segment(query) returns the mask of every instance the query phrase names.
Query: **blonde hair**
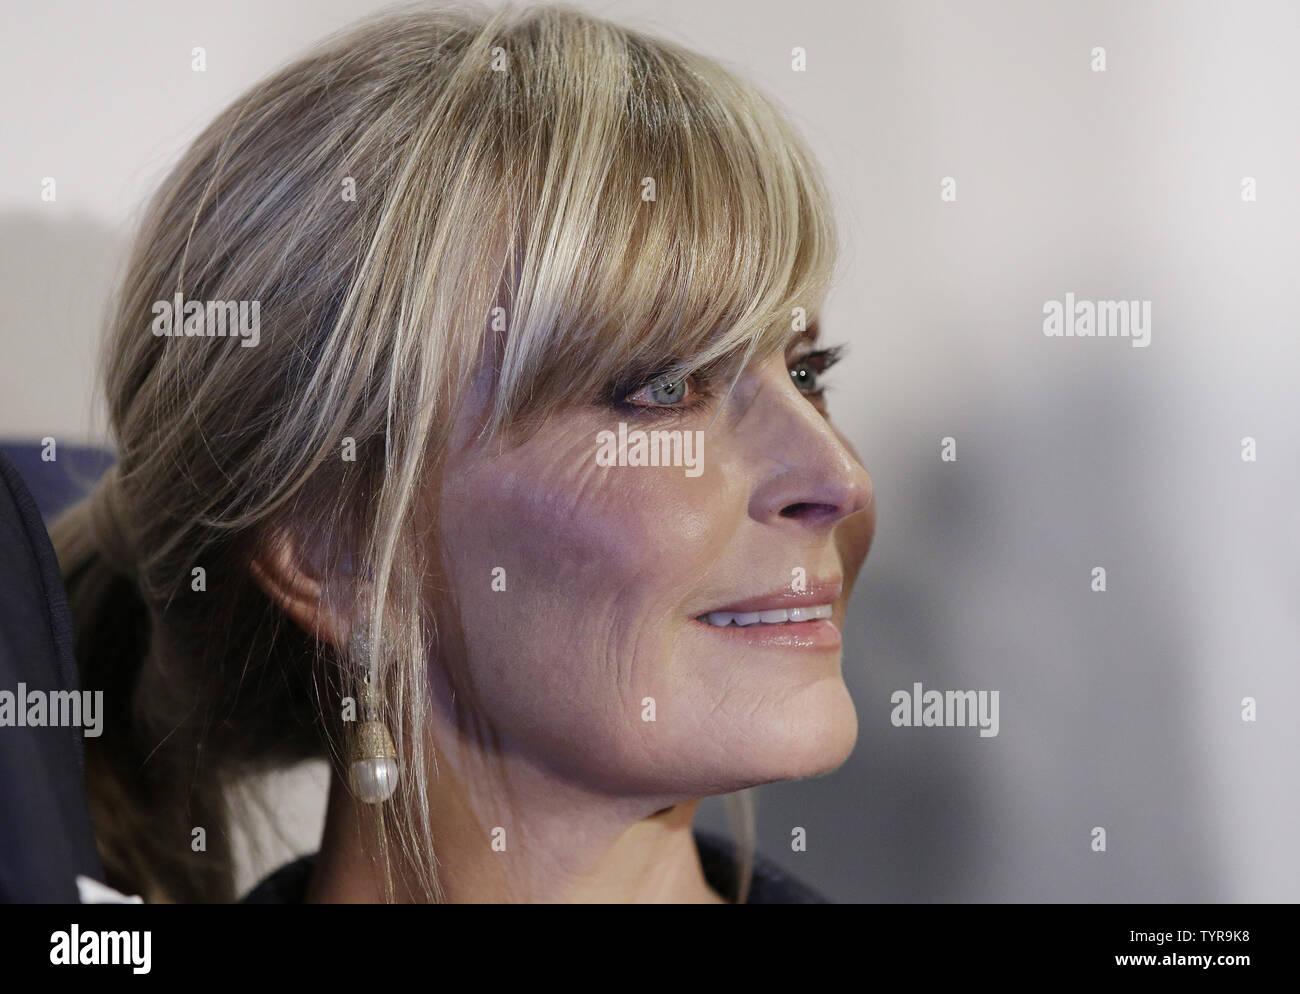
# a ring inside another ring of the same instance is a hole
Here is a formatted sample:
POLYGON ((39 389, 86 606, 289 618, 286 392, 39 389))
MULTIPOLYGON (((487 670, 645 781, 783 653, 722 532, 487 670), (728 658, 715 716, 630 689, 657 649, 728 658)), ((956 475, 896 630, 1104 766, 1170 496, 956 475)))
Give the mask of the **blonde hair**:
MULTIPOLYGON (((457 656, 454 599, 430 612, 428 583, 452 593, 429 528, 451 426, 480 360, 494 373, 484 437, 517 437, 564 405, 590 402, 619 377, 692 372, 771 354, 788 346, 795 307, 814 315, 831 281, 836 249, 829 199, 805 145, 773 104, 710 59, 565 6, 483 8, 464 4, 399 8, 358 24, 246 92, 199 135, 150 204, 114 308, 103 373, 118 465, 53 530, 77 624, 83 686, 107 691, 104 735, 87 743, 92 815, 110 884, 156 901, 234 900, 227 789, 251 774, 323 754, 342 764, 352 723, 338 720, 343 695, 357 696, 362 667, 369 665, 405 771, 426 769, 427 660, 435 657, 470 699, 457 656), (279 534, 310 550, 328 592, 364 573, 373 656, 359 662, 297 630, 251 578, 252 558, 279 534), (190 301, 260 301, 260 342, 152 335, 153 305, 178 293, 190 301), (206 827, 207 852, 190 852, 192 827, 206 827), (206 591, 191 588, 196 566, 206 570, 206 591), (339 457, 350 438, 356 460, 339 457)), ((416 869, 425 899, 440 900, 425 777, 405 772, 376 834, 416 869)), ((747 888, 752 838, 745 841, 741 901, 747 888)))

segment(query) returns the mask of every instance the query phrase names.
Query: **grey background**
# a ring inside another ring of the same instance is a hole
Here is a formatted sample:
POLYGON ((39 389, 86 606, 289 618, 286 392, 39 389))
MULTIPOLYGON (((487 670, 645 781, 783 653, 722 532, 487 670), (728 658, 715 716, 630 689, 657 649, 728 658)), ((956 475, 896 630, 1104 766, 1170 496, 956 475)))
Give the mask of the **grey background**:
MULTIPOLYGON (((1300 898, 1297 607, 1300 602, 1296 404, 1300 59, 1300 6, 1294 3, 638 2, 581 4, 722 58, 785 106, 819 155, 836 196, 847 244, 824 322, 827 340, 850 342, 850 355, 832 375, 831 409, 872 472, 880 509, 877 539, 856 590, 844 661, 862 727, 853 758, 830 776, 758 790, 760 849, 838 901, 1293 901, 1300 898), (1153 342, 1138 350, 1123 339, 1048 339, 1041 333, 1042 305, 1073 290, 1080 298, 1152 300, 1153 342), (889 695, 918 681, 927 688, 999 690, 1001 734, 985 739, 969 728, 892 728, 889 695), (793 826, 808 830, 808 852, 788 851, 793 826), (1090 570, 1105 565, 1109 591, 1090 591, 1090 570), (1258 463, 1241 462, 1240 440, 1258 439, 1258 463), (1258 203, 1239 199, 1243 176, 1257 178, 1258 203), (957 462, 939 461, 942 437, 957 438, 957 462), (1258 722, 1241 722, 1242 697, 1258 699, 1258 722), (807 48, 808 72, 790 71, 793 46, 807 48), (1092 827, 1107 828, 1108 851, 1090 851, 1092 827), (1106 48, 1107 71, 1090 71, 1092 47, 1106 48), (940 201, 944 176, 956 178, 958 201, 940 201)), ((190 138, 245 86, 375 5, 340 1, 237 0, 231 3, 5 4, 0 194, 0 435, 100 441, 104 414, 89 392, 103 313, 140 205, 190 138), (40 202, 41 177, 57 178, 58 202, 40 202), (207 48, 208 72, 190 72, 190 49, 207 48)), ((280 825, 257 817, 245 841, 244 884, 319 839, 325 772, 313 764, 269 783, 280 825)), ((700 824, 724 826, 720 803, 707 801, 700 824)))

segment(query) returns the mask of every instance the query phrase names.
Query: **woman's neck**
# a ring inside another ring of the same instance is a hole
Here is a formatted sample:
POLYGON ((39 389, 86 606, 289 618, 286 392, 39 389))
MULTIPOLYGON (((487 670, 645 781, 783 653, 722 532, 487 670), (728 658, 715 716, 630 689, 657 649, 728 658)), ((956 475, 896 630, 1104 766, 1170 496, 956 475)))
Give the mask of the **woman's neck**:
MULTIPOLYGON (((706 880, 691 828, 699 800, 686 801, 647 815, 628 800, 601 798, 552 783, 544 790, 515 791, 512 806, 486 804, 484 797, 471 798, 440 763, 441 776, 429 785, 439 883, 446 903, 727 903, 706 880)), ((382 862, 368 858, 363 847, 359 804, 336 776, 331 785, 324 835, 306 897, 307 903, 376 903, 385 901, 386 883, 382 862)), ((392 865, 393 898, 401 904, 425 900, 415 870, 394 857, 392 865)))

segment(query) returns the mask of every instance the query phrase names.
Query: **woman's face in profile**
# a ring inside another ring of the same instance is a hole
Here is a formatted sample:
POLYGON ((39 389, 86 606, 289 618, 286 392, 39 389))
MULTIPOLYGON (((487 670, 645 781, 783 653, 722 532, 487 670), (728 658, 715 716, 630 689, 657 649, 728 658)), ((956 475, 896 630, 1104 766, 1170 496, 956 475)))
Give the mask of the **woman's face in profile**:
POLYGON ((828 421, 814 374, 800 361, 810 348, 749 364, 727 398, 698 394, 689 378, 675 393, 651 388, 629 395, 623 407, 573 406, 555 415, 521 446, 502 450, 473 442, 470 425, 488 398, 482 386, 459 424, 445 474, 440 529, 463 623, 467 661, 481 705, 501 735, 504 753, 595 789, 693 797, 830 771, 846 759, 857 737, 856 713, 841 674, 840 632, 851 587, 869 548, 876 518, 870 479, 852 449, 828 421), (599 432, 617 432, 621 421, 629 432, 705 430, 700 467, 611 465, 597 458, 599 432), (751 614, 764 608, 757 623, 719 627, 728 611, 751 614), (827 620, 782 620, 814 615, 813 605, 830 605, 827 620))

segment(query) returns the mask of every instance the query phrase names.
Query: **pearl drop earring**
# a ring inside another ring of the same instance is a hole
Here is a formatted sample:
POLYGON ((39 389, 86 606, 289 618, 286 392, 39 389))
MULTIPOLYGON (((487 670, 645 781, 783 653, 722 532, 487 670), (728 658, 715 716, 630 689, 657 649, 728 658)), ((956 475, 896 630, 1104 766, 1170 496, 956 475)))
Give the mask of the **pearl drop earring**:
POLYGON ((398 777, 397 751, 388 728, 378 717, 378 698, 370 677, 369 648, 364 634, 357 633, 352 638, 354 654, 363 660, 364 681, 359 694, 362 719, 354 736, 349 773, 352 789, 363 802, 379 805, 389 799, 395 791, 398 777))

